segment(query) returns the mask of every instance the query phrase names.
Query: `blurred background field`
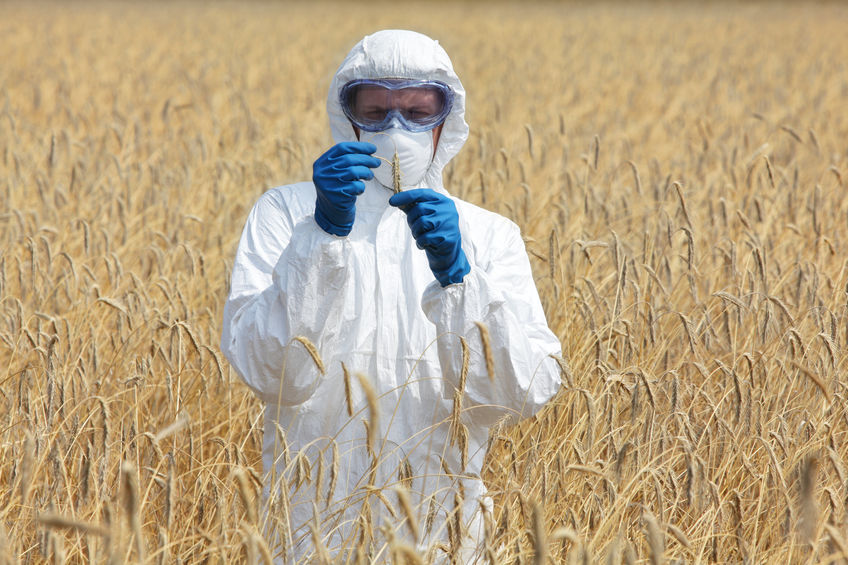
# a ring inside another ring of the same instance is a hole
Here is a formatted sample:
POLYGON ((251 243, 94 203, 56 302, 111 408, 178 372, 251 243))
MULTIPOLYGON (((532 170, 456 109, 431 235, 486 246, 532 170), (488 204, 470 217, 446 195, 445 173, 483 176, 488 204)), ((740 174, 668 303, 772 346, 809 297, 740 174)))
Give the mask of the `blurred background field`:
POLYGON ((236 562, 262 553, 255 516, 261 486, 261 407, 225 362, 217 346, 231 260, 248 210, 264 189, 310 178, 312 161, 331 144, 324 107, 331 76, 349 48, 365 34, 384 28, 411 28, 441 40, 466 88, 471 138, 445 175, 451 192, 507 216, 521 225, 549 322, 564 344, 563 392, 536 419, 494 434, 486 480, 496 501, 492 539, 499 561, 835 563, 848 561, 848 405, 848 276, 845 257, 848 244, 848 7, 837 3, 484 3, 12 3, 0 7, 0 563, 236 562))

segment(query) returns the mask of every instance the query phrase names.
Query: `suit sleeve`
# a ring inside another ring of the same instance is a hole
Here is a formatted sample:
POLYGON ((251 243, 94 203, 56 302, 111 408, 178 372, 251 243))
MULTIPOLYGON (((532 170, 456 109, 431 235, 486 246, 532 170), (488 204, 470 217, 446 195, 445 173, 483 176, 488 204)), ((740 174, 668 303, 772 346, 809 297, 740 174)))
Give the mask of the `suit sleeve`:
POLYGON ((422 306, 428 318, 437 327, 439 358, 445 381, 445 395, 452 395, 455 388, 459 386, 463 355, 459 336, 464 337, 469 347, 469 363, 465 390, 466 408, 472 421, 489 426, 505 414, 514 419, 528 417, 538 411, 557 391, 560 385, 560 372, 555 360, 549 356, 561 354, 561 345, 547 324, 518 227, 510 222, 503 236, 488 243, 489 259, 482 263, 469 256, 471 270, 462 283, 441 287, 437 282, 428 286, 422 299, 422 306), (489 331, 489 347, 494 369, 491 379, 487 368, 481 334, 476 322, 481 322, 489 331))
POLYGON ((246 384, 264 401, 279 405, 297 405, 307 400, 318 386, 323 373, 301 340, 293 338, 304 338, 322 351, 321 343, 337 338, 326 331, 327 323, 338 311, 347 285, 346 240, 323 232, 310 214, 299 218, 267 192, 252 209, 244 228, 234 262, 230 294, 224 309, 221 349, 246 384))

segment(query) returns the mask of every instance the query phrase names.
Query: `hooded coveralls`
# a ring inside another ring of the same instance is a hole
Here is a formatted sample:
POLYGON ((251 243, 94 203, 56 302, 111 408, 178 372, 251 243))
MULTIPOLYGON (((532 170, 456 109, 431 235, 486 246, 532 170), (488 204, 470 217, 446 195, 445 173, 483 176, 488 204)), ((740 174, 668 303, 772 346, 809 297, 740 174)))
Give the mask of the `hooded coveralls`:
MULTIPOLYGON (((472 562, 483 536, 481 510, 492 506, 480 477, 490 427, 506 415, 514 420, 534 414, 559 388, 559 368, 550 356, 560 354, 560 344, 547 325, 518 226, 503 217, 454 198, 459 217, 463 250, 472 269, 461 283, 443 287, 433 278, 424 251, 417 248, 402 211, 387 204, 392 192, 370 179, 363 194, 356 199, 353 230, 346 238, 327 234, 314 221, 316 190, 311 181, 271 189, 258 199, 247 220, 234 263, 230 293, 224 312, 222 351, 244 380, 266 404, 263 455, 266 477, 267 521, 276 532, 268 536, 282 562, 302 561, 316 550, 308 528, 317 509, 322 543, 332 554, 349 551, 362 540, 362 516, 371 516, 376 548, 384 544, 378 527, 386 523, 398 537, 425 550, 449 543, 449 527, 457 523, 455 505, 461 512, 461 561, 472 562), (401 517, 393 521, 374 489, 383 489, 384 499, 399 508, 391 488, 403 484, 407 489, 422 532, 412 541, 401 517), (467 462, 463 468, 462 442, 451 442, 451 417, 464 359, 460 336, 468 343, 468 366, 460 419, 467 429, 467 462), (368 378, 377 397, 378 415, 372 414, 356 373, 368 378), (488 374, 478 321, 488 328, 494 375, 488 374), (322 375, 306 347, 295 336, 305 337, 315 346, 326 370, 322 375), (324 471, 320 486, 302 476, 310 467, 314 480, 320 466, 324 471), (348 413, 343 365, 348 370, 352 418, 348 413), (374 443, 369 450, 367 426, 375 427, 374 443), (288 479, 287 487, 278 488, 280 475, 288 479)), ((439 80, 455 90, 454 104, 442 130, 433 161, 420 185, 446 194, 441 171, 467 140, 464 90, 444 49, 434 40, 412 31, 383 31, 364 38, 350 52, 333 78, 326 103, 334 142, 356 141, 356 134, 339 106, 339 88, 352 79, 392 77, 439 80)))

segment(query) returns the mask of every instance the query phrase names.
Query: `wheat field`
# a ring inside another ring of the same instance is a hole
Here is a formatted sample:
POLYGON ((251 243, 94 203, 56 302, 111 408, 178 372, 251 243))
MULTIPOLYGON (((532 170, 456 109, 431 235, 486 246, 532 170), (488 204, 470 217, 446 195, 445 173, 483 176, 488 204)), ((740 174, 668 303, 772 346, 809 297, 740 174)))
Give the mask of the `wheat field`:
MULTIPOLYGON (((448 191, 513 219, 522 229, 549 324, 563 343, 563 390, 536 418, 493 433, 485 479, 496 503, 487 542, 500 563, 848 563, 848 202, 844 197, 848 177, 848 8, 837 4, 557 4, 417 4, 135 3, 0 4, 0 502, 0 563, 227 563, 269 559, 260 535, 262 407, 227 364, 217 346, 232 257, 247 213, 259 194, 272 186, 311 178, 311 162, 331 144, 324 107, 329 78, 349 48, 364 35, 381 28, 412 28, 441 40, 466 88, 471 138, 445 174, 448 191)), ((424 562, 377 534, 386 562, 424 562)), ((302 480, 321 481, 318 470, 306 468, 302 480)))

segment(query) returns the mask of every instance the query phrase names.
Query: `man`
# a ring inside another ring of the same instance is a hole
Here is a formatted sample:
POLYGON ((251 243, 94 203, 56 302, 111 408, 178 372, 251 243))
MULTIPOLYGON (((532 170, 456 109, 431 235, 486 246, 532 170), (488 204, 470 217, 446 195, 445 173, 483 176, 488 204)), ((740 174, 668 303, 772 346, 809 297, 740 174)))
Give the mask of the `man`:
POLYGON ((506 416, 514 420, 532 415, 559 390, 559 370, 551 356, 560 352, 560 343, 547 326, 518 227, 507 219, 450 196, 443 186, 442 170, 466 141, 465 92, 446 53, 436 41, 415 32, 390 30, 367 36, 352 49, 332 80, 327 105, 335 145, 315 161, 313 181, 271 189, 258 200, 247 221, 235 260, 230 296, 225 307, 222 350, 247 384, 266 403, 264 447, 269 540, 281 561, 302 561, 314 556, 371 552, 371 558, 386 561, 389 540, 402 540, 438 558, 470 562, 479 557, 484 536, 482 513, 492 506, 480 477, 490 427, 506 416), (403 190, 395 195, 392 161, 396 152, 403 190))

